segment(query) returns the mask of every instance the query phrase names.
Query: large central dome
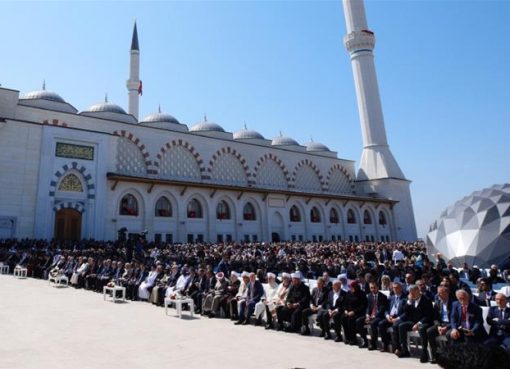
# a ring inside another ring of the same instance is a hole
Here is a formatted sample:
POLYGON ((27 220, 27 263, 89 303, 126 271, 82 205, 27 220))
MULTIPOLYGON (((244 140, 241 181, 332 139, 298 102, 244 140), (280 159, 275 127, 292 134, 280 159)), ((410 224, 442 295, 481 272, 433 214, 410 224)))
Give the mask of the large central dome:
POLYGON ((458 201, 443 212, 438 220, 433 223, 427 236, 427 242, 430 254, 438 252, 444 255, 446 259, 458 264, 465 262, 469 264, 478 264, 482 266, 488 266, 492 264, 498 264, 510 255, 510 184, 496 185, 476 192, 458 201))

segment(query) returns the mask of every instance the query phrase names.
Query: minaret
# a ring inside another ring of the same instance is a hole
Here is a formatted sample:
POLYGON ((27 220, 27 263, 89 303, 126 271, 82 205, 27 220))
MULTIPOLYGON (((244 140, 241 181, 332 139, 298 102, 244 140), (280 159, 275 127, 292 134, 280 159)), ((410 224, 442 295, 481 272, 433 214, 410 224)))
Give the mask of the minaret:
POLYGON ((128 91, 129 99, 129 103, 128 112, 132 115, 138 120, 139 116, 139 102, 140 80, 139 76, 140 64, 139 60, 140 56, 136 20, 135 22, 133 31, 132 40, 130 54, 130 65, 129 78, 126 83, 128 91))
POLYGON ((344 43, 350 55, 353 72, 364 147, 357 178, 363 192, 375 193, 399 201, 394 209, 395 221, 395 227, 394 238, 401 240, 416 240, 416 229, 409 187, 410 182, 405 177, 389 148, 385 128, 374 61, 373 51, 375 44, 375 37, 373 32, 368 29, 363 0, 343 0, 344 13, 346 22, 347 34, 344 38, 344 43))

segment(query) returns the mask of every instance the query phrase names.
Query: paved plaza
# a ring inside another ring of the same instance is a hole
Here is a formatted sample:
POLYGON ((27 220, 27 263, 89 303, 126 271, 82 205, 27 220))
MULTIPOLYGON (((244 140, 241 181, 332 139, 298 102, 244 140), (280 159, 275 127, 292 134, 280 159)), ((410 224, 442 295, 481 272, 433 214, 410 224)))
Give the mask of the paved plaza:
POLYGON ((318 338, 265 330, 261 327, 233 325, 230 320, 199 317, 189 319, 188 312, 184 312, 182 320, 176 317, 174 308, 169 310, 169 316, 165 316, 164 309, 142 302, 115 303, 103 301, 103 296, 89 291, 50 287, 47 281, 32 279, 16 279, 12 276, 0 275, 0 369, 105 369, 120 368, 124 369, 151 368, 244 368, 353 368, 438 368, 429 364, 420 364, 418 359, 398 359, 394 355, 372 352, 318 338))

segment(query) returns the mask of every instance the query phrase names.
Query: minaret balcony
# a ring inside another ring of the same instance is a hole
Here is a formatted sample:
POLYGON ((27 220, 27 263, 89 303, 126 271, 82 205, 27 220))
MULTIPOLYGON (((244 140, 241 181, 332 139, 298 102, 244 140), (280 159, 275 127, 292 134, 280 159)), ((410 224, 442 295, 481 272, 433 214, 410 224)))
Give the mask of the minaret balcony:
POLYGON ((344 38, 344 44, 349 53, 354 53, 358 51, 372 51, 375 46, 375 36, 373 32, 368 30, 361 30, 359 31, 354 31, 348 34, 344 38))

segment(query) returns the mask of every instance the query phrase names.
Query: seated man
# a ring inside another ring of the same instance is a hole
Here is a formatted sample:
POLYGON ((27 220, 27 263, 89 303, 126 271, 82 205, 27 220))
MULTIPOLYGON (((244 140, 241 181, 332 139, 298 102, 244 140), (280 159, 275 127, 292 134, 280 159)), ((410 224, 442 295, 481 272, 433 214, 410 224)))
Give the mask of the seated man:
MULTIPOLYGON (((303 335, 310 335, 310 330, 308 324, 308 320, 311 315, 318 313, 320 307, 325 303, 328 296, 329 290, 326 286, 326 280, 322 277, 317 278, 317 286, 312 290, 311 299, 309 307, 303 310, 302 315, 302 323, 303 327, 301 333, 303 335)), ((326 272, 323 274, 330 278, 326 272)))
POLYGON ((507 298, 503 293, 498 293, 495 298, 497 306, 491 307, 489 310, 486 320, 490 327, 489 338, 483 343, 486 345, 491 345, 491 344, 503 346, 507 351, 510 351, 510 309, 507 305, 507 298))
POLYGON ((250 317, 253 313, 255 309, 255 305, 259 302, 264 294, 264 290, 262 284, 256 278, 256 273, 250 273, 249 277, 249 281, 246 299, 239 303, 239 320, 236 324, 242 324, 244 325, 249 324, 250 317))
POLYGON ((321 330, 320 337, 324 337, 325 340, 331 339, 330 328, 330 321, 333 320, 333 328, 336 334, 335 342, 342 342, 341 329, 341 321, 344 311, 344 300, 347 293, 342 288, 342 282, 338 279, 333 282, 332 289, 329 293, 327 298, 319 309, 317 317, 321 330))
POLYGON ((140 300, 148 301, 151 292, 156 280, 163 278, 163 272, 162 265, 158 263, 157 267, 152 266, 151 270, 148 275, 145 279, 140 285, 138 289, 138 296, 140 300))
POLYGON ((286 273, 282 273, 282 283, 278 286, 275 297, 266 305, 266 317, 267 321, 266 324, 265 329, 273 329, 273 321, 277 314, 277 310, 281 307, 285 306, 285 304, 290 287, 291 283, 291 279, 290 274, 286 273))
POLYGON ((262 317, 266 310, 266 306, 271 303, 275 296, 278 288, 278 283, 276 283, 276 278, 275 274, 271 273, 267 273, 266 277, 268 282, 264 287, 264 294, 262 299, 255 305, 255 309, 254 313, 256 318, 255 325, 262 325, 262 317))
POLYGON ((248 291, 249 279, 250 273, 244 270, 241 274, 241 278, 242 280, 239 287, 238 291, 234 299, 231 299, 230 304, 230 313, 232 320, 241 321, 241 317, 239 313, 239 309, 242 303, 246 302, 248 291))
POLYGON ((202 308, 203 314, 210 318, 214 318, 219 312, 220 303, 222 299, 226 296, 227 292, 228 282, 225 277, 223 272, 217 272, 216 275, 216 282, 214 287, 205 297, 202 308))
POLYGON ((492 290, 492 286, 488 278, 481 278, 479 284, 479 291, 478 296, 475 297, 475 302, 480 306, 490 307, 491 305, 491 301, 494 301, 496 293, 492 290))
MULTIPOLYGON (((428 328, 432 325, 433 319, 433 308, 432 301, 422 294, 418 286, 416 285, 411 285, 407 288, 409 293, 407 302, 404 306, 404 310, 393 332, 395 345, 396 349, 395 353, 399 358, 410 357, 410 354, 407 343, 407 333, 410 331, 418 331, 421 338, 426 340, 426 333, 428 328)), ((420 361, 424 363, 428 361, 428 352, 423 349, 420 361)))
POLYGON ((358 318, 356 322, 357 330, 363 341, 359 348, 364 348, 368 347, 369 350, 375 350, 377 347, 377 337, 378 339, 377 329, 380 322, 385 319, 385 314, 388 304, 388 299, 385 294, 379 291, 377 283, 373 280, 369 285, 370 292, 367 296, 367 309, 364 317, 358 318), (367 335, 367 330, 365 329, 365 325, 370 325, 371 335, 370 345, 368 344, 367 335))
POLYGON ((458 300, 452 303, 452 312, 450 318, 450 329, 447 334, 449 341, 455 344, 464 342, 473 343, 479 343, 484 341, 487 335, 487 334, 483 325, 482 308, 471 301, 469 294, 463 289, 458 289, 455 294, 458 300))
POLYGON ((230 275, 230 279, 227 288, 227 293, 225 297, 221 303, 221 308, 225 311, 226 317, 232 320, 238 320, 238 315, 237 313, 232 317, 230 309, 232 299, 235 300, 241 284, 241 281, 239 280, 237 272, 231 271, 230 275))
POLYGON ((292 281, 290 286, 285 304, 285 306, 281 306, 277 308, 278 330, 284 330, 284 321, 290 321, 290 326, 285 330, 288 332, 299 332, 301 327, 302 319, 302 311, 309 306, 310 300, 310 290, 305 284, 301 282, 301 272, 295 272, 291 274, 292 281))
POLYGON ((434 312, 434 321, 432 326, 427 329, 426 339, 423 339, 422 343, 423 347, 423 351, 426 351, 429 344, 431 349, 431 362, 436 364, 437 348, 436 338, 439 336, 446 336, 450 323, 450 319, 452 304, 452 300, 450 296, 449 288, 444 286, 439 286, 437 295, 435 299, 434 312))
MULTIPOLYGON (((394 331, 396 328, 396 324, 400 322, 399 317, 403 314, 403 310, 405 303, 406 296, 403 294, 403 290, 402 286, 400 282, 393 282, 392 287, 393 291, 393 295, 390 296, 388 303, 388 309, 385 313, 385 319, 380 322, 378 326, 378 332, 383 344, 383 346, 380 351, 383 352, 387 352, 389 348, 390 338, 388 332, 388 328, 392 327, 394 331)), ((395 349, 393 347, 393 352, 395 349)))

